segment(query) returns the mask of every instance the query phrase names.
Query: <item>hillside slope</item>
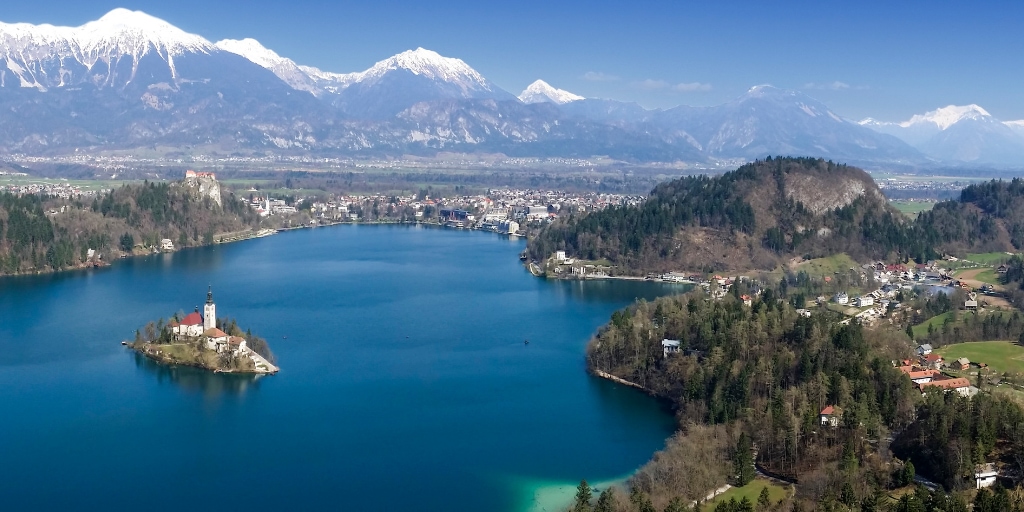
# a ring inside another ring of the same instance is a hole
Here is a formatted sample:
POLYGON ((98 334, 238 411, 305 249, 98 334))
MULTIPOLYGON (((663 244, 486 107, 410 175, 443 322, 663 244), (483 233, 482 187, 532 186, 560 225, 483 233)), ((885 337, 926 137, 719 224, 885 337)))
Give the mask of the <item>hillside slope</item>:
POLYGON ((909 238, 908 222, 890 205, 870 176, 860 169, 819 159, 770 157, 716 177, 699 176, 685 177, 655 187, 648 200, 638 207, 613 208, 591 214, 570 216, 543 229, 527 248, 534 259, 541 259, 560 249, 572 256, 589 260, 605 259, 632 271, 772 269, 793 256, 819 257, 845 251, 855 259, 874 259, 920 252, 909 238))
POLYGON ((177 248, 210 244, 215 233, 237 231, 258 226, 259 215, 244 203, 224 194, 220 204, 182 182, 125 185, 89 202, 56 198, 43 198, 33 195, 17 196, 7 193, 0 194, 0 275, 51 271, 84 266, 100 259, 110 261, 119 255, 156 248, 162 239, 170 239, 177 248))
POLYGON ((962 191, 959 200, 950 200, 939 203, 931 210, 920 215, 916 223, 920 238, 945 253, 960 255, 973 252, 1018 251, 1024 249, 1024 180, 1015 177, 1012 181, 995 180, 969 186, 962 191))

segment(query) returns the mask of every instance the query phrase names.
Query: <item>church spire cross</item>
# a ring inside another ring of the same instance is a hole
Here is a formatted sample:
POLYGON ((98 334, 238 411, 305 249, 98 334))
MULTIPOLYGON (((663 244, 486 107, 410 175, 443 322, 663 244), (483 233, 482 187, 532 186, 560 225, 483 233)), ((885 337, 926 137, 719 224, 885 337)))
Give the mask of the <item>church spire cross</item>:
POLYGON ((212 285, 210 285, 208 291, 207 299, 206 303, 208 304, 212 304, 213 303, 212 292, 212 285))

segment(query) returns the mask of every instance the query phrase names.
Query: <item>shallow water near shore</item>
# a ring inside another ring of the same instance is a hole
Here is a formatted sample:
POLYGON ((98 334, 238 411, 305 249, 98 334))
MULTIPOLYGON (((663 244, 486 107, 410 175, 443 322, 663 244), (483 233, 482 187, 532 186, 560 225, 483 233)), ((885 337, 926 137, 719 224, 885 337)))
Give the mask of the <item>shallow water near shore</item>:
POLYGON ((0 279, 0 495, 6 510, 182 509, 524 510, 535 506, 533 496, 584 478, 596 482, 620 478, 644 463, 672 432, 673 418, 662 404, 638 391, 586 375, 583 358, 586 341, 615 311, 635 300, 684 291, 682 286, 628 281, 550 282, 532 277, 516 259, 525 242, 483 233, 398 226, 340 226, 292 232, 238 243, 121 261, 106 269, 0 279), (256 378, 158 366, 118 345, 146 322, 203 304, 207 286, 212 284, 219 317, 233 318, 270 342, 282 371, 276 376, 256 378))

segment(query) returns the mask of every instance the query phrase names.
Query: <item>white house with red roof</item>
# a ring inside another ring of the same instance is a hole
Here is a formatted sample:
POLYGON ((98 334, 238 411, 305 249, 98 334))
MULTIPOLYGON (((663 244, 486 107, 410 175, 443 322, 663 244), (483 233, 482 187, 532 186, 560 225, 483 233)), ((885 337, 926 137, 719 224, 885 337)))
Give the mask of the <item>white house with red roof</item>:
POLYGON ((169 325, 171 331, 177 338, 188 337, 197 337, 201 336, 204 330, 204 319, 197 310, 189 314, 179 321, 172 321, 169 325))
POLYGON ((819 417, 821 426, 838 427, 840 415, 841 414, 837 407, 829 405, 820 411, 819 417))

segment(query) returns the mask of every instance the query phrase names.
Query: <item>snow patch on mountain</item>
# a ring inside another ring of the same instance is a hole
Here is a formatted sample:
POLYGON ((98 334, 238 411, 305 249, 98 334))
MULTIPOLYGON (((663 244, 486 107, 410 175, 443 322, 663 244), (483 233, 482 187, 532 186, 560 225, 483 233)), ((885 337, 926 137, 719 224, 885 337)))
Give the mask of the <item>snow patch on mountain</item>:
POLYGON ((429 79, 448 83, 456 85, 464 91, 467 95, 474 91, 493 91, 490 83, 480 74, 460 59, 444 57, 433 51, 421 48, 400 53, 389 58, 378 62, 364 72, 353 74, 353 82, 368 85, 373 85, 388 73, 397 70, 404 70, 429 79))
POLYGON ((570 102, 586 99, 583 97, 564 90, 555 88, 544 81, 538 79, 527 87, 518 97, 522 102, 530 104, 535 103, 551 102, 557 104, 565 104, 570 102))
MULTIPOLYGON (((189 53, 210 53, 217 48, 203 37, 188 33, 164 21, 142 12, 119 8, 111 11, 99 19, 77 27, 52 26, 48 24, 36 25, 25 23, 0 23, 0 63, 6 63, 8 69, 20 79, 22 87, 34 87, 44 90, 48 87, 66 85, 65 77, 72 72, 65 66, 76 62, 91 71, 100 61, 111 68, 126 56, 133 60, 129 81, 134 78, 140 58, 153 52, 167 62, 173 77, 178 77, 173 58, 189 53), (54 58, 60 62, 59 68, 48 73, 44 70, 54 58)), ((108 79, 112 78, 112 73, 108 72, 108 79)))
POLYGON ((309 92, 315 95, 320 93, 321 88, 317 86, 316 81, 303 69, 290 59, 279 56, 276 52, 265 47, 255 39, 247 38, 240 40, 225 39, 217 42, 216 47, 224 51, 230 52, 241 56, 256 64, 269 70, 294 89, 309 92))
POLYGON ((928 123, 934 124, 941 130, 945 130, 960 121, 965 119, 984 120, 992 117, 986 110, 975 104, 963 106, 951 105, 922 114, 915 115, 909 120, 898 124, 904 128, 908 128, 917 125, 928 123))

